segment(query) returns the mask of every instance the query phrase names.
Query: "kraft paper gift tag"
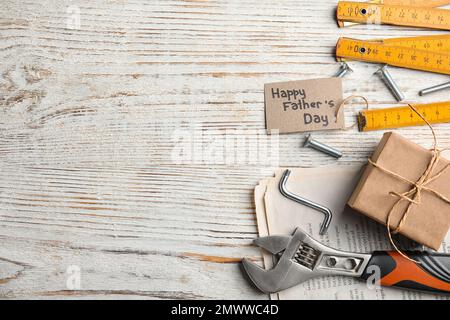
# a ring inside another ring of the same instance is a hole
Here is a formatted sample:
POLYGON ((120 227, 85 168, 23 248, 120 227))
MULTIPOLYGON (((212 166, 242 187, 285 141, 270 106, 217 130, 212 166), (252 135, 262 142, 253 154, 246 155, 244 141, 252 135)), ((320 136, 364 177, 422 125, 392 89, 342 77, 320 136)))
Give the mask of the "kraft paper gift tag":
POLYGON ((280 133, 289 133, 311 131, 341 129, 345 128, 343 109, 340 110, 336 118, 336 111, 343 100, 342 83, 342 79, 338 78, 326 78, 322 79, 316 79, 265 84, 265 99, 266 127, 269 134, 276 130, 280 133))

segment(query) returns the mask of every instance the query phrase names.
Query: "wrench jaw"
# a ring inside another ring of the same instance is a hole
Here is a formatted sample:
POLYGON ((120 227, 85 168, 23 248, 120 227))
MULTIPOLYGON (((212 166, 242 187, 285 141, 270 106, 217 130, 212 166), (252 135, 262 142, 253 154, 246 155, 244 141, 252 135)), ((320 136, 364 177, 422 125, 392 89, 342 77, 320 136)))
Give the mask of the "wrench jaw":
POLYGON ((269 270, 265 270, 249 260, 245 258, 242 261, 244 268, 249 277, 258 289, 265 293, 275 293, 295 286, 309 279, 308 272, 304 270, 305 268, 288 259, 281 259, 274 269, 269 270))
POLYGON ((274 269, 270 270, 266 270, 260 267, 246 258, 245 257, 242 261, 243 266, 248 276, 257 288, 261 291, 265 293, 271 293, 278 292, 280 283, 281 283, 284 275, 275 267, 274 269))
POLYGON ((274 255, 276 255, 280 253, 286 249, 290 242, 292 238, 291 236, 267 236, 269 237, 264 237, 258 238, 254 240, 254 244, 263 249, 269 252, 274 255))
POLYGON ((366 254, 346 252, 334 249, 324 245, 312 238, 306 233, 299 228, 297 228, 292 236, 275 236, 263 237, 255 240, 255 244, 264 249, 279 257, 278 262, 274 268, 270 270, 265 270, 247 259, 242 260, 243 267, 251 280, 260 290, 266 293, 275 293, 292 287, 318 276, 337 275, 360 277, 368 264, 372 256, 371 254, 366 254))
POLYGON ((278 262, 274 268, 270 270, 266 270, 260 267, 249 260, 244 258, 242 262, 245 270, 252 281, 260 290, 266 293, 273 293, 281 291, 297 285, 313 277, 311 270, 295 262, 294 259, 295 254, 303 241, 309 239, 308 235, 298 228, 292 236, 272 236, 259 238, 254 241, 255 244, 271 253, 275 255, 280 255, 278 262))

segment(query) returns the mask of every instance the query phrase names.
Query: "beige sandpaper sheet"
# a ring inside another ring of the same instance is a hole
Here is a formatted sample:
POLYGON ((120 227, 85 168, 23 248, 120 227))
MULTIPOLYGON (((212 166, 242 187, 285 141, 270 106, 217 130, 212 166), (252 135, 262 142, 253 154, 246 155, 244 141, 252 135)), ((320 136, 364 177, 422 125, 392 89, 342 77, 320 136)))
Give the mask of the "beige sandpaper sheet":
MULTIPOLYGON (((391 246, 387 238, 385 227, 354 211, 345 205, 358 181, 361 171, 361 166, 302 169, 293 169, 286 187, 292 192, 301 195, 329 208, 333 211, 333 219, 327 234, 323 236, 319 235, 320 225, 323 219, 322 214, 283 197, 278 190, 278 185, 283 169, 278 170, 274 177, 262 180, 255 189, 255 201, 259 236, 292 234, 296 227, 300 227, 322 243, 342 250, 358 252, 371 252, 375 250, 390 250, 391 246)), ((349 277, 323 277, 310 280, 293 288, 271 295, 271 299, 289 300, 328 299, 344 300, 383 299, 405 300, 414 299, 450 299, 449 297, 389 288, 368 287, 365 282, 349 277)), ((270 269, 275 263, 273 256, 263 251, 264 267, 270 269)), ((441 252, 450 252, 450 238, 447 234, 446 241, 441 248, 441 252)))

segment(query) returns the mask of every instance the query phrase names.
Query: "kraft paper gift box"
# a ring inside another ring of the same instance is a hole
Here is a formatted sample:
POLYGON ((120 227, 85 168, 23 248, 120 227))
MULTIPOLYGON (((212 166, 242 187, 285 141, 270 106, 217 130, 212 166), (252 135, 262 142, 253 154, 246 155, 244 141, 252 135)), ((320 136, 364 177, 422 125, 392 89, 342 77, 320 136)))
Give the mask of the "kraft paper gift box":
MULTIPOLYGON (((411 190, 413 185, 397 177, 391 175, 381 169, 385 169, 411 181, 417 182, 427 169, 433 156, 432 152, 393 132, 389 132, 384 135, 371 159, 376 166, 369 163, 364 171, 360 180, 348 202, 348 206, 381 223, 386 225, 388 216, 395 204, 400 198, 390 193, 393 192, 400 194, 411 190)), ((422 190, 420 203, 416 204, 412 203, 406 218, 399 233, 421 244, 433 249, 438 250, 449 229, 450 223, 450 204, 430 191, 422 190)), ((437 192, 444 197, 450 200, 450 168, 442 173, 438 178, 430 182, 427 187, 437 192)), ((403 199, 392 212, 390 224, 392 229, 397 228, 408 207, 409 202, 403 199)), ((434 176, 445 168, 449 161, 441 157, 430 177, 434 176)))

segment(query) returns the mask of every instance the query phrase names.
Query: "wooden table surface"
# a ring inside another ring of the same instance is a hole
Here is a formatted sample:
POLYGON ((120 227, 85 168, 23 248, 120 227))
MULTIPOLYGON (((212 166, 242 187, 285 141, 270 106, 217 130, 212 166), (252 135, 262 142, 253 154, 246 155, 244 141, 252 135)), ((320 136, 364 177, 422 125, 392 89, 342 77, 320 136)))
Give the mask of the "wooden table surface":
MULTIPOLYGON (((361 133, 354 130, 315 133, 317 138, 342 150, 346 155, 338 162, 317 152, 300 148, 305 133, 279 136, 276 163, 262 155, 254 146, 272 143, 265 134, 263 84, 269 82, 326 77, 333 75, 339 67, 334 58, 334 47, 339 36, 370 38, 438 34, 427 30, 382 26, 359 26, 349 29, 338 29, 333 17, 337 1, 249 0, 157 0, 35 1, 1 0, 0 8, 0 298, 186 298, 267 299, 248 285, 241 272, 239 262, 245 255, 261 260, 259 251, 250 244, 257 234, 252 196, 253 189, 259 180, 270 175, 274 166, 291 167, 344 166, 365 161, 383 132, 361 133), (226 137, 245 137, 223 153, 226 137), (187 145, 192 152, 179 157, 178 152, 187 145), (71 282, 78 273, 81 283, 71 282)), ((344 80, 345 95, 357 94, 366 96, 373 107, 392 106, 394 99, 374 72, 379 66, 356 62, 351 64, 356 71, 344 80)), ((448 98, 448 91, 422 98, 417 95, 418 89, 447 81, 447 76, 392 68, 392 73, 410 101, 440 101, 448 98)), ((425 126, 398 131, 427 147, 431 146, 431 134, 425 126)), ((450 147, 450 125, 436 126, 441 146, 450 147)), ((358 100, 346 110, 347 125, 353 124, 355 112, 363 106, 358 100)))

